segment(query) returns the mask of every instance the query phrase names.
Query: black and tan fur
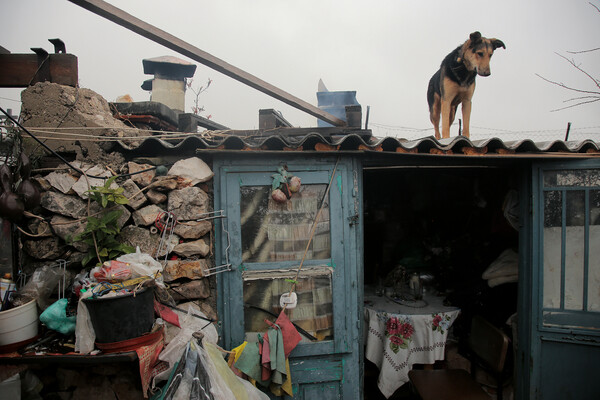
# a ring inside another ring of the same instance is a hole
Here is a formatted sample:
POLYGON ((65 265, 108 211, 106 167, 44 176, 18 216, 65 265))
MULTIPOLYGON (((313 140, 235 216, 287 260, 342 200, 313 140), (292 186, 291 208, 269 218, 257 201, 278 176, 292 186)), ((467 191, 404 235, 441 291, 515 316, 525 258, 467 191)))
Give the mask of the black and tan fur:
POLYGON ((434 125, 436 138, 440 139, 439 123, 441 116, 442 124, 441 137, 446 138, 450 137, 450 127, 454 120, 457 106, 461 104, 463 119, 463 135, 469 137, 471 101, 475 88, 475 79, 477 75, 484 76, 490 76, 490 60, 495 49, 501 47, 505 49, 504 43, 498 39, 482 37, 479 32, 472 32, 468 40, 445 57, 441 64, 440 69, 430 78, 427 94, 431 121, 434 125))

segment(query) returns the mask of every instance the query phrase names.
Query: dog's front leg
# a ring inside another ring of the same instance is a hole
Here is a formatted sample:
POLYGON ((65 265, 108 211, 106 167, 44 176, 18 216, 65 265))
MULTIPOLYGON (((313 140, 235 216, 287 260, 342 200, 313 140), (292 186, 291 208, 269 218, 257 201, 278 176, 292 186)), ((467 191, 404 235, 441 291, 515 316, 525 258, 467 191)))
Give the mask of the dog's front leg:
POLYGON ((442 99, 441 111, 442 119, 442 138, 449 138, 450 134, 450 129, 452 110, 452 104, 450 100, 446 100, 442 99))
POLYGON ((471 99, 466 99, 462 102, 461 109, 462 107, 463 125, 463 130, 462 135, 469 139, 470 135, 470 120, 471 110, 472 104, 471 99))

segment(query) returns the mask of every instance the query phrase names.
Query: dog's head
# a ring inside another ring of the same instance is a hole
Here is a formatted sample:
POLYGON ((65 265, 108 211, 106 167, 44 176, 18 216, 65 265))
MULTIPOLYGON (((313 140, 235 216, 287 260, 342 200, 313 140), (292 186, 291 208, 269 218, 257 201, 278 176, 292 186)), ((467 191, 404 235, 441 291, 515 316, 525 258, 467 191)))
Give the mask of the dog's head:
POLYGON ((472 71, 476 71, 479 76, 488 76, 491 74, 490 67, 490 61, 495 49, 501 47, 505 49, 505 45, 501 40, 493 38, 486 38, 481 36, 480 32, 472 32, 468 40, 462 45, 462 57, 468 69, 472 71))

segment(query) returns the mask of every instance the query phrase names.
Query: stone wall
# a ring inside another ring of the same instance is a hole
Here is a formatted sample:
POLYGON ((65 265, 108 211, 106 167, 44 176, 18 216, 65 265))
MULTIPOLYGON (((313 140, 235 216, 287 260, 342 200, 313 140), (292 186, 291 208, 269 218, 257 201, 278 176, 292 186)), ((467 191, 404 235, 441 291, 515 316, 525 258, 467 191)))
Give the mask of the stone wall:
MULTIPOLYGON (((124 195, 130 199, 128 204, 119 207, 123 212, 118 221, 120 229, 119 240, 156 257, 165 264, 164 278, 175 301, 194 300, 208 316, 215 318, 215 300, 211 290, 215 285, 214 278, 206 279, 206 270, 213 266, 212 221, 196 221, 203 213, 212 209, 212 171, 203 161, 195 157, 185 160, 169 157, 170 169, 160 168, 138 173, 155 166, 127 161, 122 154, 110 151, 114 139, 133 145, 154 133, 134 128, 113 117, 109 104, 104 98, 92 90, 42 82, 27 88, 21 93, 22 103, 21 118, 23 125, 35 135, 40 136, 49 147, 70 161, 73 166, 89 175, 108 177, 119 174, 116 184, 124 188, 124 195), (154 225, 157 215, 168 210, 174 213, 178 222, 169 238, 167 250, 157 253, 162 234, 154 225)), ((36 182, 42 194, 40 206, 31 211, 34 216, 26 217, 18 224, 21 229, 19 269, 29 275, 37 268, 64 259, 68 262, 69 277, 73 277, 82 270, 81 262, 88 249, 86 243, 70 240, 85 228, 87 216, 98 212, 102 208, 93 202, 88 205, 86 192, 89 186, 103 185, 104 180, 84 177, 30 140, 32 144, 23 150, 35 161, 42 150, 45 158, 55 160, 46 164, 59 166, 34 171, 32 179, 36 182)), ((165 164, 165 159, 155 158, 155 165, 165 164)), ((28 135, 22 134, 27 143, 28 135)))
MULTIPOLYGON (((209 268, 213 267, 213 220, 200 220, 203 214, 212 210, 212 171, 202 160, 194 157, 176 162, 164 176, 157 176, 155 166, 128 162, 121 170, 125 171, 124 176, 117 179, 115 183, 124 188, 124 194, 129 200, 129 204, 117 206, 123 211, 117 223, 121 229, 118 240, 155 257, 164 264, 163 277, 169 287, 168 291, 176 302, 197 300, 202 310, 209 316, 215 317, 209 279, 205 279, 209 268), (178 220, 172 231, 162 232, 155 222, 158 215, 169 210, 178 220), (149 171, 132 175, 128 174, 144 170, 149 171), (160 249, 161 237, 165 245, 160 249)), ((71 239, 84 230, 88 217, 103 210, 95 201, 88 201, 86 177, 70 169, 65 168, 33 177, 42 189, 41 205, 22 224, 28 234, 22 234, 22 248, 26 256, 22 264, 28 273, 37 267, 63 258, 68 261, 68 268, 73 276, 81 270, 81 261, 88 250, 87 244, 71 239)), ((111 177, 111 173, 101 166, 76 161, 75 166, 90 175, 111 177)), ((89 177, 89 185, 94 186, 103 186, 103 180, 89 177)))

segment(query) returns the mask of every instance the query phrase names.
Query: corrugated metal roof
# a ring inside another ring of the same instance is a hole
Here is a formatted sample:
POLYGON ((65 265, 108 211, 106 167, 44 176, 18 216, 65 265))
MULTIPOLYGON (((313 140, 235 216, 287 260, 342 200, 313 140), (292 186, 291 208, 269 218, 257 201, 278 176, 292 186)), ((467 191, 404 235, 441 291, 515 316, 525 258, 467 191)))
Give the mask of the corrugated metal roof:
POLYGON ((415 140, 398 139, 393 137, 379 138, 369 137, 370 131, 358 130, 351 133, 342 130, 340 135, 332 134, 332 130, 308 129, 303 134, 286 135, 285 127, 267 135, 260 131, 208 131, 202 134, 194 134, 176 139, 162 139, 147 137, 140 142, 127 144, 122 141, 118 143, 122 151, 140 153, 158 153, 162 151, 196 150, 269 151, 312 151, 329 152, 356 151, 392 153, 400 153, 479 156, 486 155, 521 156, 531 155, 596 156, 600 155, 600 143, 591 140, 575 141, 556 141, 535 142, 531 140, 503 141, 498 138, 479 140, 471 140, 461 136, 438 140, 431 136, 415 140))

